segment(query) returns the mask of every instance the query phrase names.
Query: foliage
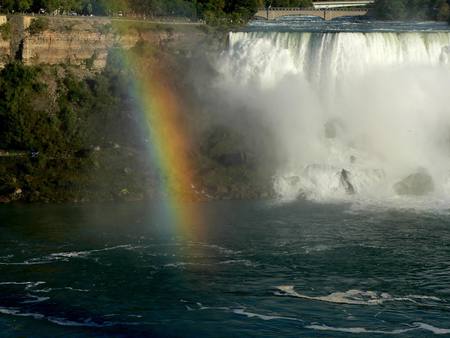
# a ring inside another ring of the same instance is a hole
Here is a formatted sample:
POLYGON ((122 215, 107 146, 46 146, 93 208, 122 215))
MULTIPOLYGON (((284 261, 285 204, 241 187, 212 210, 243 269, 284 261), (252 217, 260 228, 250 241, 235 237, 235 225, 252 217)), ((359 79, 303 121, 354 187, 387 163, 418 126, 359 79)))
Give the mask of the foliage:
POLYGON ((25 149, 29 150, 39 148, 44 150, 53 145, 44 141, 48 139, 47 132, 53 133, 51 129, 55 126, 46 113, 41 111, 35 111, 33 103, 34 99, 40 95, 44 90, 43 84, 38 81, 39 68, 27 68, 17 63, 13 63, 6 66, 0 73, 0 148, 25 149), (36 127, 46 125, 42 130, 36 127))
POLYGON ((450 2, 446 0, 377 0, 374 7, 375 14, 379 19, 388 20, 403 20, 418 19, 422 20, 427 19, 448 20, 450 15, 450 8, 449 6, 450 2))
MULTIPOLYGON (((248 20, 256 11, 257 7, 264 5, 263 0, 0 0, 1 10, 9 13, 20 11, 20 12, 51 13, 58 11, 61 13, 74 13, 89 15, 123 15, 128 13, 151 17, 156 16, 178 16, 203 19, 210 18, 220 19, 227 18, 230 20, 248 20)), ((296 6, 305 3, 310 3, 310 0, 287 0, 296 6)))
POLYGON ((265 7, 270 7, 268 6, 275 7, 296 7, 309 8, 313 6, 312 1, 313 0, 265 0, 265 7))
POLYGON ((49 28, 49 20, 46 18, 36 18, 31 21, 30 25, 27 30, 31 35, 35 35, 41 33, 45 31, 49 28))
POLYGON ((436 9, 437 7, 436 19, 440 21, 445 21, 450 20, 450 5, 449 3, 445 1, 440 1, 442 2, 438 3, 436 9))
MULTIPOLYGON (((79 194, 86 191, 86 185, 92 183, 87 172, 109 172, 123 171, 124 167, 101 169, 110 164, 113 156, 116 165, 125 163, 132 168, 133 162, 128 154, 123 154, 113 148, 113 144, 119 144, 125 148, 136 143, 137 132, 132 128, 137 128, 137 121, 123 111, 129 111, 125 89, 129 87, 127 76, 116 68, 110 67, 102 73, 86 79, 79 79, 68 70, 64 71, 49 67, 43 68, 13 63, 7 65, 0 73, 0 148, 19 155, 13 157, 4 164, 5 158, 0 157, 0 194, 10 192, 19 186, 27 200, 57 200, 76 199, 79 194), (94 155, 96 147, 111 150, 103 152, 101 158, 94 155), (124 155, 128 158, 122 161, 124 155), (53 82, 52 86, 46 85, 53 82)), ((102 177, 103 182, 113 182, 113 177, 102 177)))
POLYGON ((33 0, 2 0, 0 3, 1 7, 3 11, 12 12, 16 11, 17 12, 23 12, 28 10, 31 6, 33 2, 33 0))
POLYGON ((11 34, 11 26, 9 22, 7 22, 0 26, 0 34, 3 40, 6 40, 10 38, 11 34))

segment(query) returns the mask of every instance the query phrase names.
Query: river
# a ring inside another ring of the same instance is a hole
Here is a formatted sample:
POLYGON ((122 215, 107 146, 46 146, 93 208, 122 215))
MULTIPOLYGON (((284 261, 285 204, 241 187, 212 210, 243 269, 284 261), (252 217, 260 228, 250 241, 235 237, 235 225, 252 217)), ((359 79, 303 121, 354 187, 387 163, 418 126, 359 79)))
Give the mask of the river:
POLYGON ((450 231, 448 213, 405 210, 358 210, 343 204, 323 204, 300 201, 290 203, 262 202, 225 202, 207 203, 200 206, 209 228, 196 240, 166 229, 160 221, 161 210, 144 204, 107 204, 91 206, 4 206, 0 208, 1 239, 0 244, 0 331, 2 336, 56 337, 131 337, 140 336, 173 337, 277 337, 320 336, 347 337, 351 334, 395 334, 399 336, 428 337, 433 334, 450 334, 450 263, 450 231))

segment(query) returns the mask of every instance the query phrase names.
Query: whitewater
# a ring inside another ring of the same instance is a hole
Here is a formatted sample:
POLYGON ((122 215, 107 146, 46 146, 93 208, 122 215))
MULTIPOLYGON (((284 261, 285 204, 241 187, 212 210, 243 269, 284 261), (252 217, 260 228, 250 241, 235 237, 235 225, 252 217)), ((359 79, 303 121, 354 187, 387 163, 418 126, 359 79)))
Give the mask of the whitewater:
POLYGON ((383 32, 295 32, 257 30, 230 33, 228 48, 216 63, 220 75, 217 86, 235 106, 243 106, 270 129, 276 144, 277 172, 274 178, 274 189, 281 199, 290 200, 301 197, 323 201, 344 200, 391 201, 446 201, 450 191, 450 108, 449 100, 450 72, 450 31, 383 32))

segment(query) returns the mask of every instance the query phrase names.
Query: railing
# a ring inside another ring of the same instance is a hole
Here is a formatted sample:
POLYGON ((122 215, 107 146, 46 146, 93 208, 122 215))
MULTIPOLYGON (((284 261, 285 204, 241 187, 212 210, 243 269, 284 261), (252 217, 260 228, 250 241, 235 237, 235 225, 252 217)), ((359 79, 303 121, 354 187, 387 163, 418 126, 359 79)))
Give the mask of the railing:
POLYGON ((314 0, 313 3, 331 2, 353 2, 357 3, 364 2, 373 2, 376 0, 314 0))
POLYGON ((305 8, 285 7, 287 8, 279 7, 273 7, 269 8, 260 8, 259 11, 310 11, 314 11, 318 12, 329 11, 367 11, 367 9, 363 8, 359 9, 345 8, 327 8, 319 9, 308 7, 310 8, 305 8))

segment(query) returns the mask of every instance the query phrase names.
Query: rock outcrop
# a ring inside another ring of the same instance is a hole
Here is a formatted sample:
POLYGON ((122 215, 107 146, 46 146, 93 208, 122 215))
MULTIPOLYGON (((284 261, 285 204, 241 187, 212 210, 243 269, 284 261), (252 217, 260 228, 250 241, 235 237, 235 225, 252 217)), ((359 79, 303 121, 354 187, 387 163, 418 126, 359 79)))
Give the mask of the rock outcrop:
MULTIPOLYGON (((181 30, 177 31, 167 26, 129 20, 120 20, 116 22, 108 18, 86 17, 53 17, 11 16, 8 21, 6 16, 0 16, 0 23, 9 25, 10 35, 6 40, 0 36, 0 68, 11 59, 17 59, 28 65, 45 64, 67 64, 84 67, 93 70, 100 70, 105 67, 110 49, 116 47, 128 49, 134 47, 138 41, 146 41, 157 48, 172 42, 179 42, 186 38, 181 30), (48 26, 45 30, 35 33, 30 32, 29 28, 33 20, 45 20, 48 26)), ((192 39, 193 35, 191 31, 188 39, 192 39)), ((201 31, 197 30, 198 35, 202 35, 201 31)))
POLYGON ((420 196, 428 194, 434 190, 434 185, 432 177, 424 170, 419 170, 419 171, 408 176, 394 185, 394 189, 397 194, 402 195, 420 196))

